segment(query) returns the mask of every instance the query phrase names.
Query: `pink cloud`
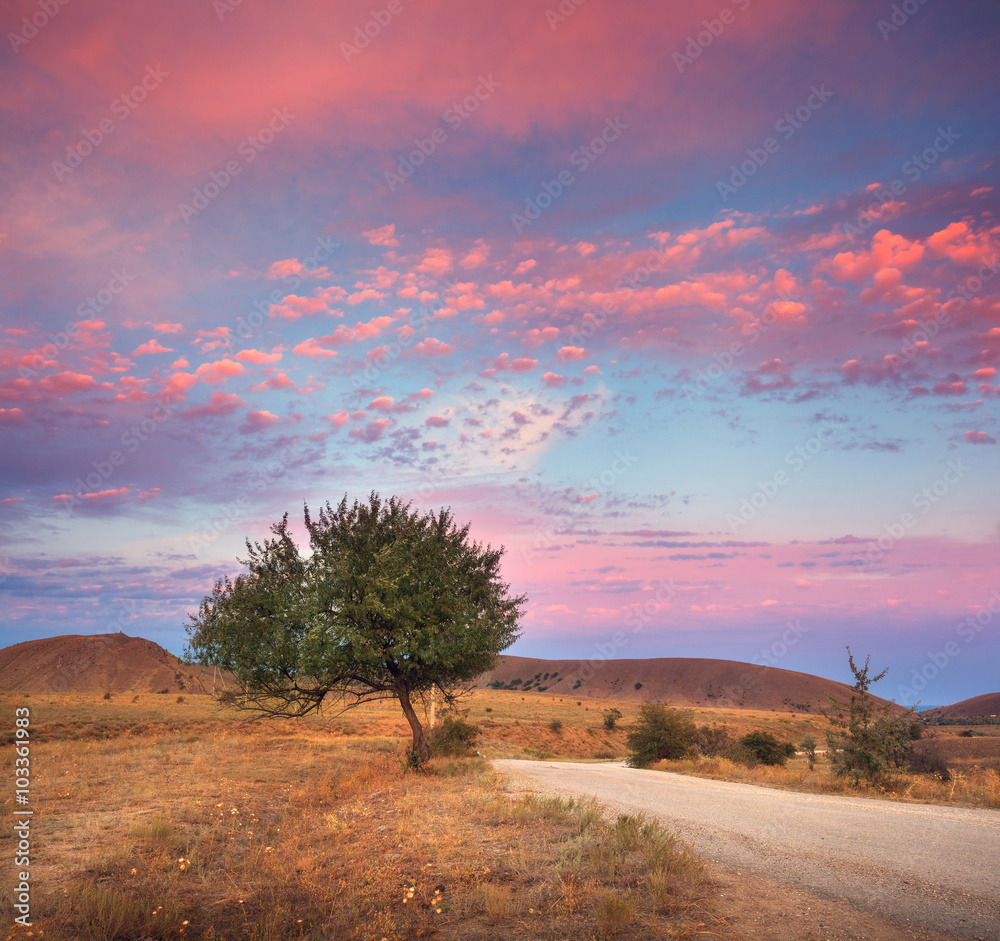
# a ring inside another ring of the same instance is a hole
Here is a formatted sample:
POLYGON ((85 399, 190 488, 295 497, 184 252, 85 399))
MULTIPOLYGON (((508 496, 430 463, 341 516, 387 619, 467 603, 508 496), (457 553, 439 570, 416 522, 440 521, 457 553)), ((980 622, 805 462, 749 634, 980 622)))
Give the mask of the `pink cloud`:
POLYGON ((982 444, 995 445, 997 442, 994 437, 985 432, 969 430, 965 432, 965 438, 969 443, 976 444, 982 444))
POLYGON ((467 269, 481 266, 486 263, 489 257, 491 249, 489 245, 482 239, 477 239, 473 248, 466 253, 459 262, 460 266, 467 269))
POLYGON ((245 406, 245 403, 236 395, 218 390, 213 392, 208 401, 200 405, 193 406, 182 413, 186 417, 219 416, 228 414, 245 406))
POLYGON ((197 378, 194 374, 183 372, 177 372, 170 376, 167 381, 165 387, 165 391, 168 396, 172 398, 182 397, 187 390, 197 382, 197 378))
POLYGON ((510 360, 508 353, 501 353, 495 361, 492 368, 497 371, 510 371, 518 373, 524 373, 533 369, 538 366, 538 360, 525 357, 510 360))
POLYGON ((564 361, 576 361, 585 357, 587 352, 585 348, 573 346, 562 346, 558 352, 559 358, 564 361))
POLYGON ((154 331, 163 333, 174 334, 181 332, 183 330, 183 326, 178 323, 170 323, 164 322, 153 326, 154 331))
POLYGON ((392 427, 395 423, 392 419, 386 418, 382 418, 372 421, 361 427, 355 428, 350 431, 350 437, 357 438, 367 443, 371 443, 379 439, 383 435, 385 431, 392 427))
POLYGON ((258 384, 251 387, 251 391, 275 390, 273 391, 289 388, 296 388, 296 383, 292 380, 284 373, 280 373, 270 377, 258 384))
POLYGON ((414 347, 415 352, 423 355, 432 356, 446 355, 452 352, 452 346, 433 337, 427 337, 426 339, 416 344, 414 347))
POLYGON ((425 424, 431 427, 439 428, 446 427, 450 424, 450 419, 442 416, 428 416, 425 420, 425 424))
POLYGON ((254 349, 245 349, 236 354, 235 359, 254 365, 258 365, 276 362, 280 360, 282 356, 281 352, 276 352, 268 354, 254 349))
POLYGON ((230 359, 223 359, 210 363, 204 363, 195 370, 195 374, 204 382, 210 384, 218 384, 243 373, 245 367, 240 363, 230 359))
POLYGON ((335 413, 323 417, 323 420, 330 422, 335 429, 339 428, 345 424, 349 420, 350 416, 347 411, 342 410, 335 413))
POLYGON ((390 223, 381 227, 363 232, 363 234, 372 245, 377 245, 387 247, 398 247, 400 243, 395 237, 395 223, 390 223))
POLYGON ((95 389, 101 385, 90 375, 69 371, 65 371, 54 375, 44 377, 38 384, 46 391, 58 395, 66 395, 82 391, 95 389))
POLYGON ((308 338, 308 339, 296 345, 293 349, 293 353, 303 356, 313 358, 331 358, 338 355, 337 351, 333 351, 326 349, 320 345, 320 341, 316 338, 308 338))
POLYGON ((132 355, 149 355, 175 352, 175 350, 163 347, 155 338, 137 347, 134 351, 132 355))
POLYGON ((19 422, 23 420, 25 416, 21 408, 0 408, 0 423, 10 423, 19 422))
POLYGON ((318 289, 311 298, 293 294, 289 294, 278 303, 270 307, 271 317, 289 320, 296 320, 304 316, 312 316, 320 314, 325 314, 333 316, 342 316, 342 312, 332 306, 347 298, 347 292, 339 286, 318 289))
POLYGON ((415 270, 430 274, 438 278, 453 268, 453 254, 448 248, 432 248, 427 250, 421 262, 417 266, 415 270))
POLYGON ((562 386, 567 382, 567 378, 550 371, 542 375, 542 382, 547 386, 551 388, 557 388, 562 386))
POLYGON ((280 421, 279 416, 275 415, 269 411, 265 410, 258 410, 249 412, 244 423, 241 427, 242 431, 249 432, 262 430, 280 421))

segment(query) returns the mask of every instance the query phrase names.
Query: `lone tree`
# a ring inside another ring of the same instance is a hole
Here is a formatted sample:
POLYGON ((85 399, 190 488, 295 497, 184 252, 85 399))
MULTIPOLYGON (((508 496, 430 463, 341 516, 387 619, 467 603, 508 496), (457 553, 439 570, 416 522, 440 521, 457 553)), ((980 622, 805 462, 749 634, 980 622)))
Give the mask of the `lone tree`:
POLYGON ((236 687, 221 696, 224 702, 255 714, 254 718, 304 716, 332 703, 343 711, 372 700, 396 698, 412 730, 412 761, 418 765, 430 756, 430 748, 413 702, 436 689, 451 704, 467 682, 494 666, 498 655, 519 637, 518 620, 526 596, 512 596, 498 573, 503 550, 469 541, 469 525, 458 527, 448 509, 420 514, 394 496, 385 502, 374 491, 367 502, 348 505, 346 496, 335 509, 328 503, 314 517, 306 505, 304 515, 312 553, 304 558, 288 531, 288 515, 272 527, 273 537, 260 544, 247 541, 247 573, 219 580, 188 626, 188 656, 232 672, 236 687))
POLYGON ((830 765, 838 776, 850 776, 856 784, 863 780, 876 781, 891 768, 899 768, 906 762, 914 740, 920 735, 920 724, 913 720, 914 707, 899 714, 897 705, 892 700, 879 706, 870 692, 871 685, 886 677, 887 668, 874 676, 869 675, 869 656, 862 667, 858 667, 848 645, 849 665, 855 679, 850 702, 845 704, 831 695, 829 708, 819 710, 832 724, 826 735, 830 765))

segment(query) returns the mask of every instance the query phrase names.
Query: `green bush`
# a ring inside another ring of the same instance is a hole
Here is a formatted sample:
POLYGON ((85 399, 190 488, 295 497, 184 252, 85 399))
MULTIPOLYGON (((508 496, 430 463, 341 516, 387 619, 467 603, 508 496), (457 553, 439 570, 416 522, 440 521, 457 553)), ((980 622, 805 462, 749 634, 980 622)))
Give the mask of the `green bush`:
POLYGON ((691 752, 696 731, 695 725, 685 713, 658 703, 646 701, 640 708, 639 717, 629 729, 626 743, 629 752, 628 765, 636 768, 646 767, 656 761, 682 758, 691 752))
POLYGON ((461 757, 475 754, 477 744, 481 731, 479 727, 456 716, 446 715, 438 726, 432 729, 428 737, 432 752, 437 755, 451 757, 461 757))
POLYGON ((623 717, 623 713, 618 708, 611 708, 603 711, 603 724, 605 729, 610 731, 615 729, 617 721, 623 717))
POLYGON ((900 713, 892 700, 879 707, 869 689, 886 675, 887 669, 871 677, 868 657, 863 667, 857 666, 848 646, 849 666, 855 678, 850 703, 843 703, 830 695, 830 708, 821 710, 832 725, 827 733, 828 759, 837 776, 849 777, 857 784, 863 780, 876 781, 884 777, 888 771, 905 765, 915 739, 922 734, 923 724, 913 718, 913 708, 900 713))
POLYGON ((725 754, 732 746, 732 736, 727 726, 723 725, 705 725, 697 728, 693 743, 696 749, 703 755, 707 757, 714 757, 725 754))
POLYGON ((790 742, 778 740, 774 735, 768 732, 758 730, 744 735, 738 740, 736 748, 731 751, 735 759, 747 764, 761 764, 773 766, 784 766, 788 758, 795 754, 795 745, 790 742))
POLYGON ((562 730, 563 725, 562 721, 558 719, 553 719, 549 724, 549 729, 554 732, 558 733, 562 730))
POLYGON ((801 743, 801 747, 804 751, 807 757, 809 770, 813 771, 817 758, 816 749, 818 744, 811 734, 807 734, 801 743))

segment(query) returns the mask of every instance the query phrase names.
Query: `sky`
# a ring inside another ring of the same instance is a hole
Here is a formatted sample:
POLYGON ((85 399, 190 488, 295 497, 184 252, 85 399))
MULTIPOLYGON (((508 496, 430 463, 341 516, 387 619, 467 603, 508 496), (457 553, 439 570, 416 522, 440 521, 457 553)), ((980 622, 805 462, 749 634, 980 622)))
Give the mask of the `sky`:
POLYGON ((145 7, 64 0, 2 2, 0 193, 0 591, 3 642, 121 630, 183 652, 187 618, 220 575, 237 573, 245 539, 261 540, 286 511, 302 535, 302 507, 395 493, 422 510, 449 506, 477 540, 505 547, 503 577, 528 599, 515 654, 555 658, 722 657, 850 680, 845 645, 890 674, 874 691, 906 703, 943 704, 1000 688, 1000 448, 1000 224, 997 220, 1000 14, 992 1, 805 4, 784 0, 619 3, 597 0, 287 2, 187 0, 145 7))

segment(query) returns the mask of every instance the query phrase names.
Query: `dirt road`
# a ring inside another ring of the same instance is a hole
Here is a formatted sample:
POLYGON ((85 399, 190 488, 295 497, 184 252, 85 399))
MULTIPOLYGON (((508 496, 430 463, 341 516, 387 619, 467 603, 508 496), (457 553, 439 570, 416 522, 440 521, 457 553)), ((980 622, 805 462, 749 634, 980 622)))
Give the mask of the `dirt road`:
POLYGON ((895 921, 899 925, 966 938, 1000 941, 1000 812, 801 793, 660 772, 630 769, 618 763, 578 763, 496 760, 494 765, 511 779, 541 792, 572 796, 591 795, 617 813, 643 812, 658 817, 709 860, 814 894, 821 899, 847 901, 853 908, 895 921))

